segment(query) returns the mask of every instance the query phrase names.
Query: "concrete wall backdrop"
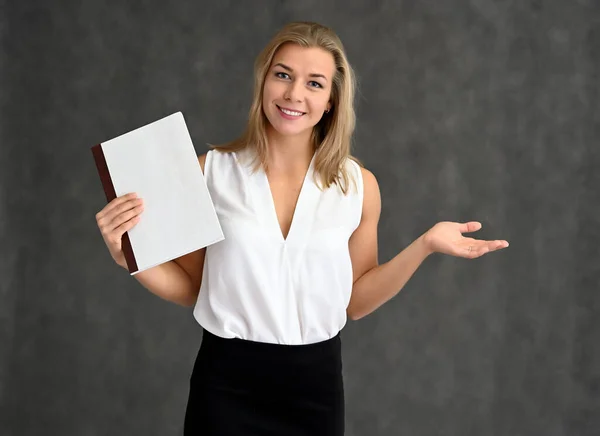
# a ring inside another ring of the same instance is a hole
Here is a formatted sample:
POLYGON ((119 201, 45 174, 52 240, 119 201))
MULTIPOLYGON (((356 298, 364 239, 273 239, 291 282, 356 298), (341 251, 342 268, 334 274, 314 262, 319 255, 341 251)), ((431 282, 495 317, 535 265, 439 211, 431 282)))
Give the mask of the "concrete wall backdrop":
POLYGON ((10 436, 51 435, 181 435, 189 375, 202 334, 190 311, 158 300, 112 263, 93 218, 105 203, 89 147, 181 109, 184 113, 198 154, 241 133, 250 101, 253 58, 278 28, 290 20, 315 20, 333 27, 340 35, 360 79, 355 153, 379 179, 383 200, 380 236, 381 261, 386 261, 439 220, 481 220, 484 227, 477 237, 509 239, 511 248, 473 261, 433 255, 397 297, 366 319, 349 323, 343 333, 347 403, 347 435, 537 435, 552 436, 597 435, 600 430, 600 353, 598 232, 600 112, 599 108, 600 4, 595 0, 452 1, 214 1, 56 2, 1 0, 0 163, 0 434, 10 436))

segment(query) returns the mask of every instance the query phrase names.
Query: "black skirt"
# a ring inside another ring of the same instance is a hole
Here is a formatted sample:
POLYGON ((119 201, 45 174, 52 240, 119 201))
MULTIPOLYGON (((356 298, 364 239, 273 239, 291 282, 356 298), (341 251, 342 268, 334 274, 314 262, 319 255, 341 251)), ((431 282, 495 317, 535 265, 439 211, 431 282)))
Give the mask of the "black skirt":
POLYGON ((184 436, 231 436, 236 435, 259 436, 342 436, 344 432, 344 397, 340 335, 320 343, 304 345, 281 345, 255 342, 238 339, 223 339, 204 330, 202 342, 191 376, 189 398, 185 417, 184 436))

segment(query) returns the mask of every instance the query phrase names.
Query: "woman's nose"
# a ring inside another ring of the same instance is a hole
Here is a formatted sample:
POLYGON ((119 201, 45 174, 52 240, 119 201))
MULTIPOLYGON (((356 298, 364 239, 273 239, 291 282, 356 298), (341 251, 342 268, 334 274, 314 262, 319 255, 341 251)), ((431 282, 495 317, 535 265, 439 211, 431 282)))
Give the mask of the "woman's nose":
POLYGON ((295 82, 290 82, 286 89, 284 97, 286 100, 299 102, 302 101, 302 92, 301 83, 294 81, 295 82))

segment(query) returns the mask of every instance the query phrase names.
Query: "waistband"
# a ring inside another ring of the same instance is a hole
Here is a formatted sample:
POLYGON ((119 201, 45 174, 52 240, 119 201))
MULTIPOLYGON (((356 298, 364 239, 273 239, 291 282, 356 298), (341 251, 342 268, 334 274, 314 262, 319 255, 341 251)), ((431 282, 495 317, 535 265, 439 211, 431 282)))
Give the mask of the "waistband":
POLYGON ((237 338, 222 338, 205 329, 203 330, 202 347, 225 351, 238 352, 244 354, 255 354, 286 357, 329 354, 333 352, 337 353, 341 351, 341 340, 339 331, 334 337, 316 343, 292 345, 261 342, 237 338))

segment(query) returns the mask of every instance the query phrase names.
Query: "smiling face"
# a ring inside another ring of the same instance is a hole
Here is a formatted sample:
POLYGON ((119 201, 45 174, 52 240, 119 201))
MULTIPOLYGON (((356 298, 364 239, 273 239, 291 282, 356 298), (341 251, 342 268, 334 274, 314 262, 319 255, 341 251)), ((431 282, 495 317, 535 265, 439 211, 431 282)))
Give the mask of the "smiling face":
POLYGON ((298 45, 289 43, 281 46, 275 55, 265 78, 262 102, 263 110, 272 128, 280 135, 287 136, 310 135, 313 128, 322 118, 325 111, 331 108, 330 100, 333 76, 335 72, 334 58, 329 52, 317 47, 306 48, 298 45))

